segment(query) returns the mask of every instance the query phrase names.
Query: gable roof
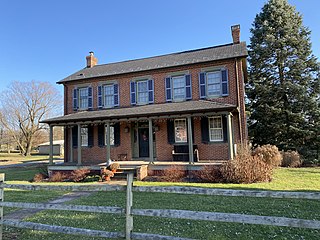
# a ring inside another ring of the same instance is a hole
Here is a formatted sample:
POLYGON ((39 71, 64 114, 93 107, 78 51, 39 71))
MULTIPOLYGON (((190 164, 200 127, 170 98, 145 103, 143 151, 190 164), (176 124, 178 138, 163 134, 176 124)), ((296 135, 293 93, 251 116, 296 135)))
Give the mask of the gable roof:
POLYGON ((65 123, 69 123, 83 121, 93 121, 114 120, 118 120, 123 119, 127 120, 131 118, 152 117, 168 116, 173 115, 185 114, 189 114, 210 113, 222 111, 228 111, 236 109, 235 105, 205 100, 197 100, 195 101, 176 102, 170 103, 152 104, 132 107, 122 108, 107 109, 103 110, 91 111, 83 111, 70 114, 59 117, 44 120, 42 123, 52 124, 65 123))
POLYGON ((245 57, 248 55, 245 41, 238 44, 230 44, 199 49, 186 51, 164 55, 146 58, 113 63, 98 65, 91 68, 85 68, 57 82, 59 84, 71 81, 86 79, 96 77, 117 75, 120 74, 144 71, 149 70, 171 67, 184 65, 226 59, 238 57, 245 57))

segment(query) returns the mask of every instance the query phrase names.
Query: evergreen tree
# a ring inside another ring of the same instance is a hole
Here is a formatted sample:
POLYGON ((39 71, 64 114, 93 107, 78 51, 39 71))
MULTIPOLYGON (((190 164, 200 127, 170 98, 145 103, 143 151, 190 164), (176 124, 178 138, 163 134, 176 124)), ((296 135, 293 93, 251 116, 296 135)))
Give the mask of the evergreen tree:
POLYGON ((294 149, 304 154, 313 150, 319 150, 319 115, 319 65, 316 58, 312 53, 311 47, 310 32, 308 28, 303 26, 301 14, 296 11, 294 7, 288 4, 287 0, 269 0, 263 7, 261 12, 256 15, 251 31, 248 62, 249 62, 249 80, 246 86, 247 98, 248 102, 247 107, 251 114, 249 118, 249 135, 254 144, 273 144, 283 150, 294 149))

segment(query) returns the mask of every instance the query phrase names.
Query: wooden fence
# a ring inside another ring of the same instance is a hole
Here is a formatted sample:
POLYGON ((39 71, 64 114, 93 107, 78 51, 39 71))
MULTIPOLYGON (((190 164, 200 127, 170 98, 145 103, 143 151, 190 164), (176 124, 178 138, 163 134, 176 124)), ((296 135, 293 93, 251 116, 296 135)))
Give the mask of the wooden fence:
POLYGON ((4 174, 0 174, 0 214, 1 220, 0 231, 0 240, 2 239, 2 226, 4 225, 13 227, 22 228, 59 233, 97 237, 135 239, 179 240, 186 239, 178 237, 166 236, 155 234, 133 232, 133 215, 142 216, 153 216, 167 218, 214 221, 278 226, 296 227, 301 228, 320 229, 320 221, 280 217, 262 216, 228 213, 189 211, 184 210, 160 209, 132 209, 132 201, 133 197, 132 192, 155 192, 168 193, 191 194, 199 194, 206 195, 260 197, 281 198, 307 199, 320 200, 320 193, 300 192, 265 191, 245 190, 233 190, 187 187, 133 187, 133 173, 128 171, 127 178, 127 186, 111 185, 66 185, 62 186, 42 185, 31 185, 9 184, 4 183, 4 174), (12 220, 3 220, 3 207, 13 207, 29 209, 58 210, 63 210, 100 213, 125 214, 126 218, 125 228, 124 232, 109 232, 96 230, 66 227, 12 220), (75 191, 126 191, 126 208, 103 206, 66 205, 62 204, 39 203, 7 202, 3 202, 4 188, 27 190, 44 190, 75 191))

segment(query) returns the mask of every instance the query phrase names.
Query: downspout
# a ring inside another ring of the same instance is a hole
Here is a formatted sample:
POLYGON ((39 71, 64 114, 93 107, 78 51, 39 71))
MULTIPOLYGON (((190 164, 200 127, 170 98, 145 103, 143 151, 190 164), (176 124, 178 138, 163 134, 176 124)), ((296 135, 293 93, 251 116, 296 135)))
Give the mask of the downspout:
POLYGON ((237 100, 238 117, 239 130, 240 134, 240 144, 244 143, 243 142, 242 126, 241 121, 241 116, 240 99, 240 92, 239 94, 240 89, 238 75, 238 71, 237 58, 235 58, 235 70, 236 84, 237 100))

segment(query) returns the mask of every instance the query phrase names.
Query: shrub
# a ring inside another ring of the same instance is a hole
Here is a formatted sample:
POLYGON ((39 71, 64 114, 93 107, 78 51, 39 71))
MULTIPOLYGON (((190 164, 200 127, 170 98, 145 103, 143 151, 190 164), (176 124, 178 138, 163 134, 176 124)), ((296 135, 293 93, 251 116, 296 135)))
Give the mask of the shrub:
POLYGON ((76 182, 78 182, 83 181, 90 172, 91 171, 87 168, 80 168, 82 169, 77 169, 72 171, 70 175, 70 180, 76 182))
POLYGON ((221 173, 222 177, 225 182, 234 183, 249 183, 262 182, 271 181, 272 173, 272 167, 263 161, 261 159, 259 156, 252 156, 249 154, 243 154, 237 156, 235 160, 228 161, 228 162, 222 165, 221 169, 221 173))
POLYGON ((277 147, 273 145, 267 144, 269 145, 264 145, 260 147, 260 146, 255 149, 254 150, 252 153, 253 156, 259 156, 264 162, 273 167, 281 166, 282 156, 277 147))
POLYGON ((222 176, 219 167, 211 165, 207 165, 205 166, 199 170, 193 172, 193 175, 196 180, 201 182, 210 183, 214 183, 221 182, 222 180, 222 176))
POLYGON ((302 163, 301 158, 298 152, 294 151, 289 151, 285 152, 282 152, 282 162, 281 166, 284 167, 300 167, 302 163))
POLYGON ((114 173, 106 168, 106 167, 102 168, 101 169, 101 177, 102 181, 109 181, 111 177, 115 176, 114 175, 114 173))
POLYGON ((174 165, 174 166, 169 167, 165 169, 164 169, 161 180, 168 182, 179 182, 183 180, 186 176, 186 172, 183 167, 174 165))
POLYGON ((52 174, 49 179, 50 182, 62 182, 68 179, 68 175, 60 172, 55 172, 57 173, 52 174))
POLYGON ((36 173, 32 181, 33 182, 41 182, 48 177, 44 175, 45 174, 39 173, 37 175, 36 173))
POLYGON ((120 166, 120 164, 118 163, 113 163, 109 165, 108 168, 108 169, 112 171, 116 171, 120 166))

